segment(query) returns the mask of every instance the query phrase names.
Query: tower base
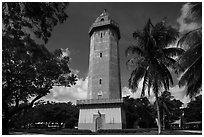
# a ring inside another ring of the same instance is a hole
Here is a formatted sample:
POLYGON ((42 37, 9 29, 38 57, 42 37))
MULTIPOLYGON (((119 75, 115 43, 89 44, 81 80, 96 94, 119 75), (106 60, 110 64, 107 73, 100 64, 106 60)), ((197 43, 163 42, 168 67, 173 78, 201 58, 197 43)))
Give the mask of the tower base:
POLYGON ((77 105, 79 106, 80 110, 79 114, 78 129, 87 129, 93 131, 91 132, 96 132, 97 130, 104 129, 121 129, 125 128, 126 123, 125 114, 123 107, 123 100, 121 99, 110 99, 112 100, 106 99, 102 99, 98 100, 81 100, 77 101, 77 105))

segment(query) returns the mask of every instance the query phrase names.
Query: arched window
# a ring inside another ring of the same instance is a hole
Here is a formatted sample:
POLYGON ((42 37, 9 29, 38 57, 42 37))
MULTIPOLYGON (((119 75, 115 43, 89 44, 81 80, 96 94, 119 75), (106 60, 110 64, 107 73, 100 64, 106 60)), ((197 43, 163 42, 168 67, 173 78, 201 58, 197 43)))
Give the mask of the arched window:
POLYGON ((99 21, 104 21, 104 18, 103 18, 99 21))

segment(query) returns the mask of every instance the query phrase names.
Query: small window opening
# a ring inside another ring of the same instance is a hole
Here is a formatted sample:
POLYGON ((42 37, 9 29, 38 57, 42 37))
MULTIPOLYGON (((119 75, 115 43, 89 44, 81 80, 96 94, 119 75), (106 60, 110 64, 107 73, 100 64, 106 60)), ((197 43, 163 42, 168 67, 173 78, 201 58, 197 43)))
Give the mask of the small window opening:
POLYGON ((102 32, 100 35, 101 39, 102 37, 102 32))
POLYGON ((102 82, 102 79, 100 79, 99 82, 100 86, 102 82))
POLYGON ((102 91, 100 90, 98 93, 98 99, 101 99, 103 95, 102 91))
POLYGON ((101 21, 104 21, 104 18, 102 18, 101 21))
POLYGON ((102 58, 102 53, 100 53, 100 58, 102 58))

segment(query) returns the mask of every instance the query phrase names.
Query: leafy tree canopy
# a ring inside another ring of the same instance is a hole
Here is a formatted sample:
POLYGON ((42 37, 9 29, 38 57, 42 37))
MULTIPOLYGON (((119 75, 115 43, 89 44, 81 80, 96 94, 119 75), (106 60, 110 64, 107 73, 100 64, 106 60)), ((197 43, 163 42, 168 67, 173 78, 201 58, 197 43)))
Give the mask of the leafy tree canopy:
POLYGON ((16 114, 12 119, 12 125, 14 128, 18 128, 22 127, 27 128, 33 128, 35 127, 35 123, 42 122, 46 123, 47 125, 44 126, 48 126, 48 124, 55 123, 57 123, 58 127, 58 128, 62 128, 62 126, 64 126, 70 128, 75 128, 73 127, 77 124, 79 112, 79 108, 70 102, 65 103, 47 102, 40 102, 42 103, 37 103, 37 105, 32 108, 27 109, 21 112, 16 114))
POLYGON ((32 107, 35 101, 36 101, 50 92, 50 89, 55 85, 59 85, 70 86, 74 84, 77 79, 76 75, 72 74, 69 68, 68 61, 69 63, 69 56, 63 56, 63 50, 58 50, 53 53, 49 52, 46 47, 42 44, 37 43, 37 40, 42 40, 46 44, 49 38, 50 38, 53 27, 56 26, 58 22, 63 23, 68 16, 65 12, 68 3, 55 3, 11 2, 7 3, 2 3, 2 17, 3 21, 2 28, 2 95, 3 117, 3 134, 8 134, 8 122, 11 117, 15 114, 19 112, 28 107, 32 107))
MULTIPOLYGON (((161 110, 160 113, 162 117, 161 122, 162 120, 163 126, 164 127, 170 128, 168 127, 169 125, 167 124, 174 122, 175 120, 179 120, 181 118, 182 112, 181 107, 183 104, 180 100, 176 100, 171 94, 170 92, 166 91, 164 91, 158 99, 160 110, 161 110)), ((156 104, 156 103, 157 102, 153 103, 156 104)))
POLYGON ((155 116, 156 112, 152 104, 151 105, 149 101, 146 97, 142 98, 133 99, 135 98, 129 98, 129 96, 125 97, 124 99, 126 115, 126 120, 127 128, 135 128, 135 126, 138 126, 143 128, 147 128, 154 127, 155 125, 155 116))
POLYGON ((186 122, 201 121, 202 121, 202 95, 198 95, 200 96, 195 97, 195 99, 191 100, 188 104, 186 108, 184 108, 184 119, 186 122))

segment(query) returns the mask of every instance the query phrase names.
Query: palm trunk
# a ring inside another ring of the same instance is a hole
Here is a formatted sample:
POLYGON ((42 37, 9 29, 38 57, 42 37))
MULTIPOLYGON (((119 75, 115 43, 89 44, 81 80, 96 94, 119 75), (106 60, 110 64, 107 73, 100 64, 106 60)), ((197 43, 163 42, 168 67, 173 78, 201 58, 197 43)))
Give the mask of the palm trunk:
POLYGON ((160 112, 158 100, 158 96, 156 94, 156 106, 157 110, 158 122, 158 134, 162 133, 161 132, 161 125, 160 116, 160 112))
POLYGON ((163 130, 165 130, 165 111, 163 109, 163 130))

